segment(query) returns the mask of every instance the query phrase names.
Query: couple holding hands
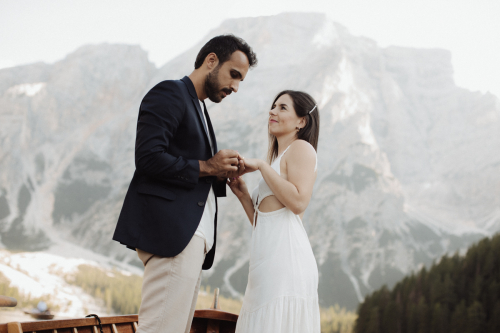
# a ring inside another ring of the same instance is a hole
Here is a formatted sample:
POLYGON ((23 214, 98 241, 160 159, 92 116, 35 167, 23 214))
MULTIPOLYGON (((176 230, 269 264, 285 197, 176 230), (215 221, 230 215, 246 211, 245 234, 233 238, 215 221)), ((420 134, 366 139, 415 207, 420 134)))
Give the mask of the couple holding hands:
POLYGON ((138 116, 135 152, 135 171, 123 204, 113 239, 136 251, 144 266, 144 274, 138 333, 172 332, 189 332, 200 285, 202 269, 209 269, 213 264, 216 245, 217 213, 217 198, 226 196, 226 184, 241 202, 252 228, 248 282, 236 329, 240 333, 273 332, 320 333, 320 320, 318 298, 318 269, 307 235, 301 220, 310 200, 317 173, 317 148, 320 120, 315 100, 305 92, 286 90, 279 93, 270 106, 268 123, 269 145, 267 161, 242 157, 236 151, 227 149, 218 151, 214 132, 204 101, 207 97, 217 104, 233 92, 237 92, 249 69, 257 64, 256 55, 243 39, 231 35, 216 36, 203 46, 196 58, 194 71, 180 80, 166 80, 153 87, 142 100, 138 116), (245 173, 259 171, 263 177, 251 195, 241 176, 245 173))

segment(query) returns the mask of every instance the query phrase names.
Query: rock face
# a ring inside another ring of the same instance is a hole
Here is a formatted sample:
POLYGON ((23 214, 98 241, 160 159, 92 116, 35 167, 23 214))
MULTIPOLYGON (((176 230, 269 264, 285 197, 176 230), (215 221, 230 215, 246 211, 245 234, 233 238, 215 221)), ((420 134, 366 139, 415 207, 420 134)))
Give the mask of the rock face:
MULTIPOLYGON (((468 91, 455 86, 449 52, 395 47, 381 48, 372 40, 350 35, 346 29, 318 14, 282 14, 277 16, 229 20, 207 35, 206 39, 157 70, 139 47, 119 45, 84 46, 54 65, 38 64, 0 70, 0 203, 1 241, 7 248, 22 250, 44 250, 64 240, 131 264, 140 265, 135 254, 110 240, 126 190, 134 169, 133 152, 138 105, 146 91, 161 80, 179 78, 190 73, 198 50, 213 35, 232 33, 245 39, 256 51, 260 62, 240 86, 240 91, 219 104, 208 104, 220 148, 234 148, 245 156, 265 158, 267 149, 267 116, 273 97, 283 89, 304 90, 317 100, 321 116, 318 177, 313 197, 303 220, 320 269, 320 298, 323 305, 338 304, 353 309, 365 294, 384 284, 390 285, 423 264, 428 264, 443 254, 462 249, 475 240, 500 231, 500 103, 498 97, 468 91)), ((214 267, 204 275, 204 283, 223 287, 223 292, 237 296, 244 293, 248 268, 248 250, 251 228, 236 198, 230 193, 221 200, 217 252, 214 267)), ((256 186, 260 174, 246 175, 249 187, 256 186)))

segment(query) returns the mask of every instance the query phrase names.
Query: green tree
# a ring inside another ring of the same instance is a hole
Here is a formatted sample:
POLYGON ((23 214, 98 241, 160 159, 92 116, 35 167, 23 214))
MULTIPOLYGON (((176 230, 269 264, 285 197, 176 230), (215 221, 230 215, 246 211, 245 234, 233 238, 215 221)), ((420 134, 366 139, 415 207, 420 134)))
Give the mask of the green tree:
POLYGON ((406 332, 411 333, 417 333, 418 329, 418 318, 417 314, 416 305, 412 303, 408 307, 408 313, 407 315, 408 317, 406 329, 406 332))
POLYGON ((450 275, 450 273, 446 273, 444 278, 443 289, 443 296, 442 303, 446 308, 451 309, 456 305, 457 301, 457 295, 455 289, 455 285, 450 275))
POLYGON ((500 332, 500 301, 498 301, 495 305, 493 309, 492 314, 488 323, 487 326, 488 327, 487 332, 492 333, 496 333, 500 332))
POLYGON ((401 315, 400 310, 397 304, 393 301, 389 301, 388 305, 384 308, 383 318, 381 327, 381 331, 385 333, 394 333, 399 332, 401 315))
POLYGON ((432 316, 430 330, 431 333, 438 333, 447 332, 448 330, 448 312, 446 307, 442 307, 440 303, 436 303, 434 307, 432 312, 432 316))
POLYGON ((358 318, 356 322, 356 333, 364 333, 378 329, 385 333, 399 332, 404 333, 453 332, 459 333, 477 332, 489 330, 499 333, 498 324, 500 313, 500 239, 500 233, 491 238, 487 238, 470 247, 465 256, 461 256, 457 253, 450 257, 445 255, 429 269, 425 267, 405 278, 394 286, 391 290, 384 286, 366 297, 365 302, 358 307, 358 318))
POLYGON ((483 307, 480 302, 474 300, 474 303, 468 308, 467 313, 468 324, 467 327, 467 333, 483 333, 485 329, 486 317, 483 307))
POLYGON ((450 324, 450 333, 463 333, 466 327, 467 323, 467 310, 466 305, 464 300, 462 300, 456 308, 451 317, 450 324))
POLYGON ((381 332, 380 329, 379 310, 380 309, 376 306, 371 309, 368 323, 366 333, 377 333, 381 332))
POLYGON ((422 297, 419 302, 416 309, 418 322, 418 328, 417 333, 428 333, 429 331, 429 310, 428 306, 424 297, 422 297))

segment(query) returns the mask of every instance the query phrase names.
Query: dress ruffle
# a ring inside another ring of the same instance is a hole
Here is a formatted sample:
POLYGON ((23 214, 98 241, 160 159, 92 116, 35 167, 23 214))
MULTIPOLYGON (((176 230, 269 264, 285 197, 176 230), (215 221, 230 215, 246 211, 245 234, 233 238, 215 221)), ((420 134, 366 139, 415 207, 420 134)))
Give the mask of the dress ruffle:
POLYGON ((318 333, 321 331, 319 306, 317 297, 306 298, 294 296, 283 296, 274 299, 251 311, 247 311, 244 304, 238 319, 235 333, 318 333))

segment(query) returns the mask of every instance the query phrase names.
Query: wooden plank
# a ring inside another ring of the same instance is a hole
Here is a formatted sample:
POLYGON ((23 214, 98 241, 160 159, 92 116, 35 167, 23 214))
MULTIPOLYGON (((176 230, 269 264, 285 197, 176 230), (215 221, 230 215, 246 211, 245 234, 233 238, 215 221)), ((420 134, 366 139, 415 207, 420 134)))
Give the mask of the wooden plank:
POLYGON ((5 296, 0 295, 0 307, 14 307, 17 305, 17 301, 16 299, 11 297, 5 296))
POLYGON ((134 331, 132 323, 122 323, 118 324, 115 324, 116 327, 118 332, 121 333, 134 333, 134 331))
MULTIPOLYGON (((58 333, 73 333, 73 328, 63 328, 55 330, 58 333)), ((52 331, 48 330, 50 331, 39 331, 35 333, 52 333, 54 330, 52 331)))
MULTIPOLYGON (((91 326, 85 326, 81 327, 78 327, 77 330, 78 333, 94 333, 93 331, 93 327, 91 326)), ((68 327, 67 332, 68 333, 73 333, 73 328, 69 329, 68 327)), ((60 330, 59 331, 58 333, 65 333, 60 330)), ((42 332, 38 332, 36 333, 40 333, 42 332)))
POLYGON ((21 326, 19 322, 12 322, 7 324, 7 329, 8 333, 23 333, 22 327, 21 326))
MULTIPOLYGON (((80 319, 75 319, 57 320, 45 321, 25 322, 21 323, 23 331, 32 331, 51 330, 55 330, 63 328, 69 328, 87 326, 98 326, 97 318, 82 318, 80 319)), ((138 321, 138 315, 122 315, 124 316, 100 317, 100 318, 103 325, 106 325, 122 323, 132 323, 138 321)), ((107 331, 111 332, 111 328, 108 328, 107 331)))
POLYGON ((196 318, 201 318, 216 319, 224 321, 227 321, 236 322, 238 318, 238 315, 218 310, 196 310, 194 314, 195 319, 196 318))
POLYGON ((128 323, 137 322, 138 320, 138 315, 121 315, 123 316, 104 317, 100 317, 102 324, 109 324, 128 323))

